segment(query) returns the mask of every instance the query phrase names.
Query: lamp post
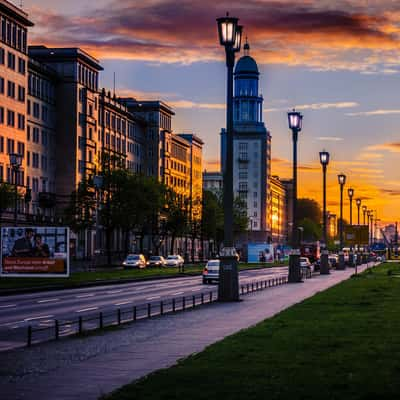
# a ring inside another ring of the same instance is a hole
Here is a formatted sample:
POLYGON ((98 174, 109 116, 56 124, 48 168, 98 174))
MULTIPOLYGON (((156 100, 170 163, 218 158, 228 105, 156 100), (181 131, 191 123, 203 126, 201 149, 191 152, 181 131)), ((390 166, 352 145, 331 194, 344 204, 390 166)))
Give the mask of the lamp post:
POLYGON ((342 174, 338 174, 338 182, 340 186, 340 216, 339 233, 340 241, 339 258, 339 262, 338 269, 345 269, 344 257, 343 248, 343 188, 345 184, 346 180, 346 175, 342 174))
POLYGON ((300 112, 296 112, 294 108, 292 112, 288 112, 288 121, 289 127, 292 131, 293 151, 293 186, 292 217, 293 221, 292 230, 292 245, 293 249, 289 261, 289 275, 288 280, 290 283, 301 282, 300 263, 300 252, 298 248, 297 215, 297 148, 298 134, 302 128, 302 122, 303 116, 300 112))
POLYGON ((320 162, 322 166, 323 172, 323 240, 326 248, 327 242, 327 222, 326 201, 326 176, 327 166, 329 163, 329 159, 330 155, 328 151, 323 151, 319 153, 320 158, 320 162))
POLYGON ((93 178, 93 182, 96 192, 96 228, 95 239, 96 237, 95 244, 95 253, 100 256, 101 251, 101 247, 100 226, 100 215, 99 215, 101 199, 102 195, 103 181, 104 181, 103 176, 99 175, 95 175, 93 178))
POLYGON ((348 195, 350 203, 350 224, 352 227, 352 202, 354 194, 354 190, 353 188, 349 188, 348 191, 348 195))
POLYGON ((368 230, 368 241, 370 245, 370 226, 371 214, 371 210, 367 210, 367 214, 368 230))
POLYGON ((366 220, 367 206, 365 205, 364 204, 362 208, 363 212, 363 225, 366 225, 366 220))
POLYGON ((374 212, 372 209, 370 212, 370 246, 374 245, 373 244, 374 238, 373 230, 374 212))
POLYGON ((17 225, 18 211, 18 175, 22 162, 23 156, 20 154, 14 153, 10 153, 9 156, 9 160, 14 178, 12 178, 14 185, 14 223, 15 227, 17 225))
POLYGON ((360 225, 360 210, 361 202, 362 202, 360 198, 358 198, 356 199, 357 211, 357 225, 360 225))
POLYGON ((235 60, 235 53, 239 51, 241 46, 242 27, 238 25, 238 18, 230 17, 228 12, 225 17, 217 19, 218 30, 220 43, 225 48, 227 72, 227 99, 226 132, 225 167, 223 174, 223 196, 224 218, 224 247, 221 252, 220 263, 220 275, 218 293, 218 297, 220 301, 239 301, 239 289, 237 265, 237 255, 233 241, 233 203, 234 199, 233 190, 233 71, 235 60))

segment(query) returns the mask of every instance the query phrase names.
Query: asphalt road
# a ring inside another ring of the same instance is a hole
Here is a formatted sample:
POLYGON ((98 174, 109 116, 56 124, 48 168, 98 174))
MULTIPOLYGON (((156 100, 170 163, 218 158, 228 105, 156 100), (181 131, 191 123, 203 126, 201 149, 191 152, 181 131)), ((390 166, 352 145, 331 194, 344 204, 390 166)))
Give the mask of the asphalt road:
MULTIPOLYGON (((70 289, 0 297, 0 351, 25 345, 27 336, 27 328, 30 324, 35 328, 54 326, 55 320, 66 321, 76 321, 80 315, 85 318, 98 315, 101 311, 105 314, 116 314, 118 308, 126 309, 148 303, 156 305, 163 301, 206 293, 206 295, 212 290, 216 291, 217 285, 203 285, 201 276, 176 278, 112 285, 100 286, 78 289, 70 289)), ((240 272, 240 284, 270 279, 282 276, 287 276, 287 267, 278 267, 245 271, 240 272)), ((73 328, 67 324, 60 331, 60 335, 66 335, 73 328)), ((97 320, 90 325, 86 328, 92 328, 98 324, 97 320)))

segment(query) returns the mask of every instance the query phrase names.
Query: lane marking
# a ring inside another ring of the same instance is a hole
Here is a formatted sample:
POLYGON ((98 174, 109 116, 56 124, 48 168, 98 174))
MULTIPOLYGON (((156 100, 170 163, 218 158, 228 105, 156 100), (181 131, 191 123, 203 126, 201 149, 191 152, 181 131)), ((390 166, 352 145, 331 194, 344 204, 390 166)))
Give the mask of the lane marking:
POLYGON ((57 298, 52 298, 54 299, 50 299, 40 300, 36 302, 38 303, 45 303, 58 301, 61 299, 57 298))
POLYGON ((40 316, 28 318, 27 318, 22 321, 26 322, 30 321, 35 320, 46 318, 51 318, 55 316, 52 315, 43 315, 45 316, 40 316))
POLYGON ((77 298, 81 298, 92 297, 96 294, 86 294, 84 295, 79 295, 75 297, 77 298))
POLYGON ((126 301, 122 302, 113 304, 116 306, 125 305, 130 303, 133 301, 126 301))
POLYGON ((199 289, 192 289, 191 292, 194 292, 202 290, 202 288, 197 288, 199 289))
POLYGON ((160 298, 160 296, 155 296, 151 297, 145 299, 147 300, 151 300, 160 298))
POLYGON ((15 307, 18 305, 16 304, 10 304, 6 305, 0 306, 0 308, 6 308, 15 307))
POLYGON ((76 313, 80 313, 88 311, 92 311, 98 309, 98 307, 90 307, 92 308, 88 308, 75 311, 76 313))
POLYGON ((177 293, 172 293, 172 295, 179 295, 185 293, 183 292, 175 292, 177 293))
POLYGON ((120 293, 124 290, 114 290, 116 291, 111 291, 105 292, 108 294, 113 294, 120 293))

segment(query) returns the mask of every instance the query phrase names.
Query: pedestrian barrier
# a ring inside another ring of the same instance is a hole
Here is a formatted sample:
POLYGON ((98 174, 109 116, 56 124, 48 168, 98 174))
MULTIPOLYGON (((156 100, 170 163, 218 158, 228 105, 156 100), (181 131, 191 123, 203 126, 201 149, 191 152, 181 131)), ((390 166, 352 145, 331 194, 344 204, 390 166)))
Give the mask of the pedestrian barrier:
MULTIPOLYGON (((216 288, 215 290, 205 291, 195 295, 191 295, 162 300, 158 302, 151 302, 118 309, 107 312, 101 312, 84 316, 80 316, 76 319, 67 320, 65 321, 55 320, 53 326, 40 327, 36 327, 29 325, 27 329, 27 346, 53 340, 58 340, 63 337, 74 335, 83 335, 95 330, 118 326, 123 324, 130 323, 145 319, 195 308, 199 306, 212 303, 218 301, 218 292, 216 288)), ((239 293, 243 295, 281 285, 285 284, 289 281, 287 276, 282 276, 273 279, 253 281, 239 286, 239 293)), ((311 277, 307 274, 303 279, 311 277)))

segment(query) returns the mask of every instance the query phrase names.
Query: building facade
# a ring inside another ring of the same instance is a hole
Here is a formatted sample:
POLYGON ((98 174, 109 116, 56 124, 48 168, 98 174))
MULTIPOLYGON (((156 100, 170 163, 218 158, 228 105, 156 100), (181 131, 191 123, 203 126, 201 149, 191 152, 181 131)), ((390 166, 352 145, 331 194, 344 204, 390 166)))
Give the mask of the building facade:
POLYGON ((207 190, 210 191, 219 196, 222 196, 223 186, 223 177, 221 172, 207 172, 206 169, 203 173, 203 190, 207 190))
MULTIPOLYGON (((267 214, 270 207, 271 196, 269 178, 271 174, 271 137, 263 122, 262 113, 263 98, 259 93, 259 73, 257 63, 249 54, 250 47, 246 42, 245 49, 245 55, 239 59, 236 65, 234 75, 234 95, 233 172, 234 197, 240 197, 246 204, 249 221, 250 241, 271 241, 271 231, 270 218, 267 214)), ((226 134, 224 128, 221 133, 221 150, 222 172, 225 168, 226 134)))
POLYGON ((281 182, 278 176, 271 176, 270 181, 271 195, 270 208, 268 213, 269 221, 271 228, 272 239, 273 243, 277 244, 281 244, 286 243, 287 237, 288 228, 287 219, 287 197, 285 185, 281 182))

